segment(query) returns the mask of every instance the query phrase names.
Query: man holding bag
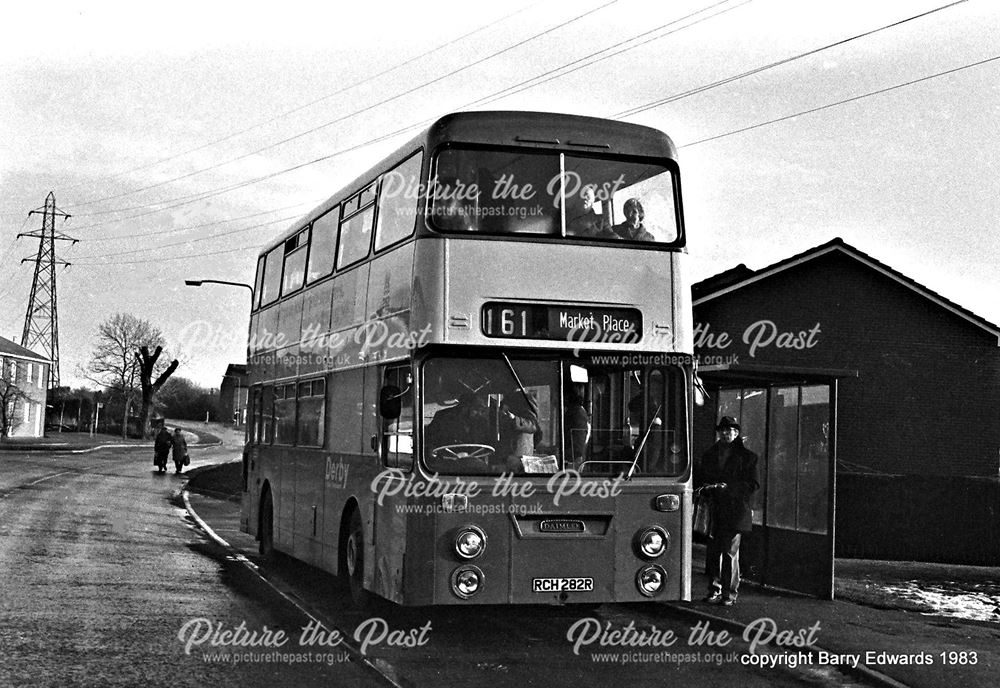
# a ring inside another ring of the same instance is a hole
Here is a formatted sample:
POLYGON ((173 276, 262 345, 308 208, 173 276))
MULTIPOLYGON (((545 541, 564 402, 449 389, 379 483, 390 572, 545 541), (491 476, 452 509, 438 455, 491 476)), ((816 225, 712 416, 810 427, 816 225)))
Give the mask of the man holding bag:
POLYGON ((744 447, 740 434, 740 426, 735 418, 724 415, 716 427, 718 441, 703 454, 695 472, 695 486, 710 496, 712 525, 707 542, 706 561, 707 573, 710 579, 708 595, 703 600, 707 602, 731 607, 737 599, 740 580, 739 559, 739 548, 742 533, 752 530, 751 497, 760 486, 757 467, 758 456, 744 447))

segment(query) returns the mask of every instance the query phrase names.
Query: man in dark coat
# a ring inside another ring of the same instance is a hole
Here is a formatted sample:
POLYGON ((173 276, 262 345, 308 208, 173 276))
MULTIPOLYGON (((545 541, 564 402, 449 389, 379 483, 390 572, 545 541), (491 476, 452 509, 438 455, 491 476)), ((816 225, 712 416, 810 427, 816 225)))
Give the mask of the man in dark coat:
POLYGON ((181 474, 184 467, 188 462, 188 453, 186 441, 180 428, 175 428, 172 438, 172 442, 173 460, 175 464, 176 473, 181 474))
POLYGON ((523 470, 520 457, 534 451, 534 436, 540 429, 536 413, 530 408, 528 403, 512 393, 499 407, 498 424, 493 421, 488 395, 480 390, 464 394, 456 405, 438 411, 426 427, 425 434, 429 464, 437 468, 442 466, 440 459, 450 460, 461 459, 454 467, 460 471, 487 472, 487 462, 495 456, 505 460, 509 470, 523 470), (475 445, 481 445, 490 449, 479 450, 477 462, 465 461, 469 457, 446 452, 440 457, 433 451, 437 448, 462 446, 471 451, 475 445))
POLYGON ((708 539, 706 557, 707 573, 710 579, 708 596, 704 600, 710 603, 730 606, 736 602, 740 580, 739 549, 742 533, 752 530, 751 497, 760 486, 758 474, 758 456, 744 447, 740 434, 740 426, 734 417, 724 416, 717 425, 717 441, 703 455, 695 473, 696 486, 711 495, 712 531, 708 539))
POLYGON ((173 444, 172 438, 170 432, 165 426, 161 426, 155 437, 154 444, 154 465, 158 468, 159 472, 165 472, 168 458, 173 444))

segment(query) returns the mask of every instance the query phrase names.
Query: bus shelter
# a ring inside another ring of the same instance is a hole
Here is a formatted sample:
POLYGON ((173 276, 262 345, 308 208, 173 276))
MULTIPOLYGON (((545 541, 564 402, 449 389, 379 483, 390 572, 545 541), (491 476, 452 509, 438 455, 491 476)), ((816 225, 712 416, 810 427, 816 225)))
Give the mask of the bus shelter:
POLYGON ((741 549, 741 577, 765 586, 827 599, 833 599, 836 495, 837 429, 837 382, 844 377, 857 377, 857 371, 738 364, 700 367, 698 372, 708 396, 695 418, 695 450, 699 455, 715 441, 714 426, 722 415, 738 418, 745 446, 758 455, 761 486, 753 498, 753 532, 745 535, 741 549))

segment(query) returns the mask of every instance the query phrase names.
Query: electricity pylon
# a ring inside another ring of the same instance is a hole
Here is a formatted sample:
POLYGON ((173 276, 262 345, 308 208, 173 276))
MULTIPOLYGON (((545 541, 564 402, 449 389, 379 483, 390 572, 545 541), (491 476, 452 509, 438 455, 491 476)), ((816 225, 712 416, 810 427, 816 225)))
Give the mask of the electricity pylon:
POLYGON ((35 261, 34 275, 20 345, 44 355, 50 362, 48 388, 53 390, 60 385, 59 362, 57 296, 56 285, 56 265, 70 265, 64 261, 57 261, 55 251, 55 240, 67 240, 76 243, 76 239, 55 232, 55 219, 57 215, 66 218, 71 216, 55 208, 54 192, 49 192, 44 207, 29 212, 29 217, 33 214, 43 214, 42 229, 17 235, 40 239, 36 258, 25 257, 21 262, 35 261))

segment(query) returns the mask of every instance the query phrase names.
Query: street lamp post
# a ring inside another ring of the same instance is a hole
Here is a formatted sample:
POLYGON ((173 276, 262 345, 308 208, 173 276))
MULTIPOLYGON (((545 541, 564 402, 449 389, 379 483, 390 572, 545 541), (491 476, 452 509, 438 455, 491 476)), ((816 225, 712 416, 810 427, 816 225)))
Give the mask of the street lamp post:
POLYGON ((253 286, 246 283, 222 280, 209 279, 197 280, 185 279, 185 286, 195 287, 199 287, 205 284, 217 284, 235 286, 246 288, 250 291, 251 301, 253 297, 253 286))
MULTIPOLYGON (((235 286, 249 289, 251 302, 251 312, 253 309, 253 286, 246 283, 232 281, 209 279, 195 280, 185 279, 185 285, 192 287, 199 287, 205 284, 215 284, 235 286)), ((240 382, 237 377, 236 388, 236 396, 234 400, 239 414, 239 419, 237 425, 243 417, 243 410, 240 397, 240 382)), ((224 374, 224 377, 236 377, 234 376, 228 376, 224 374)), ((220 402, 221 400, 221 387, 220 389, 220 402)))

